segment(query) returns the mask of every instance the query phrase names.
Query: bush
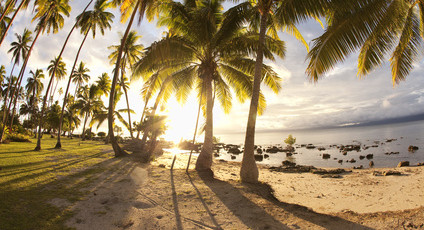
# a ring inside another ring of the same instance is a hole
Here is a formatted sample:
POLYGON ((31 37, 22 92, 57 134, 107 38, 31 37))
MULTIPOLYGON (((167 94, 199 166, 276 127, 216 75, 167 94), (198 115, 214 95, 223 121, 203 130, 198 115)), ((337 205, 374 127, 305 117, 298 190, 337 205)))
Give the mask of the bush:
POLYGON ((99 132, 96 134, 100 137, 105 137, 106 135, 106 133, 104 132, 99 132))
POLYGON ((11 133, 13 134, 10 134, 6 135, 6 140, 9 140, 11 142, 32 142, 29 140, 29 136, 28 136, 21 134, 11 133))
POLYGON ((290 146, 291 146, 296 142, 296 138, 293 138, 293 136, 291 134, 287 136, 289 137, 283 141, 290 146))

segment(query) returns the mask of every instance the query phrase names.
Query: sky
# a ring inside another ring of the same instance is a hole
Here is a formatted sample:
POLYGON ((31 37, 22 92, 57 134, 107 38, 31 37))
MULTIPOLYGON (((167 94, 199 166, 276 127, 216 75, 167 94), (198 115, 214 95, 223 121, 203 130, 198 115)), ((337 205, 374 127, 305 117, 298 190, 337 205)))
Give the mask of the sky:
MULTIPOLYGON (((285 41, 287 49, 285 60, 278 59, 274 62, 266 62, 273 67, 282 79, 282 90, 277 96, 264 86, 261 86, 267 101, 267 107, 265 113, 257 118, 256 132, 272 132, 278 130, 302 129, 339 126, 362 123, 419 114, 424 113, 424 78, 422 77, 424 62, 415 63, 415 67, 406 80, 394 87, 391 80, 390 65, 387 61, 380 67, 361 79, 357 77, 357 54, 353 54, 337 66, 316 83, 310 82, 305 73, 307 65, 306 56, 308 51, 299 41, 289 35, 281 33, 281 38, 285 41)), ((111 74, 113 67, 109 63, 108 56, 111 52, 108 47, 119 43, 119 34, 124 32, 126 25, 121 23, 119 14, 117 10, 111 10, 115 15, 114 22, 110 31, 106 31, 104 37, 98 32, 94 40, 90 35, 80 56, 80 60, 84 61, 90 70, 92 83, 104 72, 111 74)), ((39 39, 30 58, 26 72, 25 79, 29 74, 30 70, 42 69, 46 72, 47 67, 52 59, 58 55, 67 35, 74 23, 77 15, 81 13, 87 1, 69 1, 72 8, 70 17, 65 20, 65 26, 56 34, 43 34, 39 39)), ((173 98, 167 103, 163 112, 169 116, 167 138, 176 141, 182 138, 190 139, 193 135, 198 103, 193 94, 184 105, 179 105, 173 98)), ((233 108, 229 114, 224 114, 218 105, 214 109, 214 135, 218 136, 245 132, 250 100, 242 104, 237 101, 234 95, 233 108)), ((10 43, 16 39, 14 33, 23 34, 24 27, 33 30, 35 26, 31 21, 33 15, 31 8, 17 16, 12 28, 0 49, 0 64, 5 65, 9 75, 12 67, 11 54, 7 53, 10 48, 10 43)), ((161 38, 167 28, 158 28, 155 23, 144 20, 141 24, 132 26, 142 38, 139 42, 146 47, 151 43, 161 38)), ((139 121, 144 103, 140 95, 140 91, 143 81, 131 81, 129 96, 131 109, 135 110, 136 114, 132 115, 132 121, 139 121)), ((76 53, 83 38, 79 31, 75 31, 71 38, 63 56, 69 74, 76 53)), ((312 46, 312 40, 322 34, 324 30, 317 21, 309 21, 297 26, 306 40, 312 46)), ((127 107, 123 96, 117 107, 119 109, 127 107)), ((59 83, 58 88, 67 86, 64 80, 59 83)), ((98 131, 104 131, 106 126, 104 124, 98 131)), ((15 68, 15 76, 21 68, 15 68)), ((70 92, 74 92, 75 87, 71 86, 70 92)), ((107 97, 103 98, 107 105, 107 97)))

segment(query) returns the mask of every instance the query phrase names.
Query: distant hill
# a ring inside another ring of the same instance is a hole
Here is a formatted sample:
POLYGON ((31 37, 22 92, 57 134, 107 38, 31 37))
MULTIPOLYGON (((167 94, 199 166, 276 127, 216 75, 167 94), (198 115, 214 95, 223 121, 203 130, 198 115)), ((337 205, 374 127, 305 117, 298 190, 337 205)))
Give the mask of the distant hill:
POLYGON ((355 127, 368 126, 381 125, 399 123, 410 122, 424 120, 424 113, 419 114, 393 118, 366 122, 352 125, 344 126, 342 127, 355 127))

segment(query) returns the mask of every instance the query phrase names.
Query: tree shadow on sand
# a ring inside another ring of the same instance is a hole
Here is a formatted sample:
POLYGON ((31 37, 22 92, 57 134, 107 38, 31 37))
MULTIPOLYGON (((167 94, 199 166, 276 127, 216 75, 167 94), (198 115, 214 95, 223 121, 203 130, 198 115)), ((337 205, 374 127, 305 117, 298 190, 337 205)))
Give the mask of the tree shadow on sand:
POLYGON ((265 184, 235 184, 235 186, 230 183, 199 174, 200 177, 203 181, 216 195, 229 210, 248 227, 252 229, 292 229, 285 225, 278 219, 286 219, 287 215, 292 215, 305 221, 310 225, 316 225, 328 229, 372 229, 365 226, 334 216, 317 213, 303 206, 281 202, 272 195, 273 191, 269 185, 265 184), (265 210, 262 203, 258 204, 254 202, 242 193, 257 195, 272 204, 271 207, 266 206, 275 210, 272 215, 265 210))

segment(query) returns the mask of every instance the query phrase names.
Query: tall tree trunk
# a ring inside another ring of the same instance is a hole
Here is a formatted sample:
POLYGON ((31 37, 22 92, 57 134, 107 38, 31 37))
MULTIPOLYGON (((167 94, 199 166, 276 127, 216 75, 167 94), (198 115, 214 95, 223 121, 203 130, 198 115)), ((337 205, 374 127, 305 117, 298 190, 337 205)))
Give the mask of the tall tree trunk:
MULTIPOLYGON (((42 125, 42 121, 45 109, 48 92, 51 86, 57 67, 59 63, 59 62, 60 61, 56 62, 54 67, 52 76, 51 77, 47 88, 46 95, 44 98, 41 111, 41 116, 40 116, 38 133, 40 134, 41 133, 42 125)), ((69 33, 62 47, 62 48, 58 57, 58 61, 61 58, 65 48, 66 47, 70 37, 77 25, 79 21, 80 20, 77 20, 69 33)), ((41 140, 40 135, 38 135, 37 144, 35 151, 37 151, 41 150, 41 140)), ((86 6, 83 12, 81 13, 83 13, 86 11, 93 1, 94 0, 91 0, 86 6)))
POLYGON ((243 156, 240 174, 241 180, 243 182, 254 183, 258 182, 259 173, 254 157, 254 149, 255 131, 257 112, 259 97, 260 93, 261 75, 262 77, 261 71, 263 63, 263 49, 265 37, 266 30, 266 26, 268 15, 268 11, 265 11, 263 15, 261 15, 261 20, 259 38, 259 43, 256 60, 255 67, 255 72, 253 84, 253 89, 248 118, 246 133, 243 156))
POLYGON ((11 71, 10 78, 8 86, 4 100, 3 113, 3 117, 1 125, 2 125, 0 132, 0 143, 2 142, 5 128, 6 124, 6 123, 7 101, 10 91, 12 84, 12 79, 13 73, 16 63, 14 63, 11 71))
POLYGON ((128 112, 127 110, 128 115, 129 125, 129 130, 131 139, 134 139, 132 131, 131 117, 130 110, 129 102, 128 97, 127 89, 125 88, 124 79, 125 70, 126 64, 126 54, 124 54, 123 60, 123 64, 121 70, 121 80, 122 88, 123 88, 126 100, 127 106, 128 112))
POLYGON ((83 126, 82 136, 82 140, 85 140, 85 129, 86 123, 88 119, 88 112, 86 112, 86 114, 83 126))
MULTIPOLYGON (((151 96, 152 90, 150 87, 148 94, 147 94, 145 103, 142 114, 140 120, 140 124, 144 123, 143 122, 146 109, 151 96)), ((137 132, 137 134, 136 138, 139 139, 140 131, 139 129, 137 132)))
POLYGON ((11 6, 15 4, 15 1, 13 0, 9 2, 3 12, 0 18, 0 22, 3 20, 6 15, 7 11, 9 10, 11 6))
POLYGON ((204 142, 201 151, 197 160, 195 169, 198 171, 212 172, 211 168, 212 164, 213 144, 213 113, 212 78, 212 73, 205 75, 204 81, 204 85, 206 92, 206 118, 205 133, 204 142))
POLYGON ((14 116, 16 111, 17 103, 18 97, 19 99, 19 94, 21 90, 21 85, 23 77, 24 76, 22 76, 18 84, 18 89, 15 96, 14 95, 14 99, 13 106, 14 106, 12 112, 10 126, 9 126, 11 131, 12 129, 14 120, 14 116))
MULTIPOLYGON (((64 110, 66 106, 68 93, 75 67, 79 57, 80 51, 81 51, 84 44, 89 33, 87 32, 80 46, 78 51, 73 65, 69 77, 67 85, 64 96, 62 108, 60 117, 59 126, 59 134, 60 132, 62 127, 64 115, 64 110)), ((56 149, 60 149, 61 147, 61 139, 60 135, 58 135, 57 142, 55 147, 56 149)))
POLYGON ((125 151, 121 149, 115 138, 113 131, 114 112, 114 108, 115 90, 121 65, 121 58, 123 50, 123 46, 125 45, 128 35, 133 23, 139 4, 140 6, 141 0, 138 0, 134 9, 124 35, 121 41, 121 44, 119 48, 117 59, 115 66, 114 76, 113 77, 111 87, 111 91, 109 97, 108 120, 108 129, 110 136, 110 140, 115 153, 115 157, 118 157, 128 155, 125 151))
MULTIPOLYGON (((27 64, 31 53, 34 46, 38 38, 41 33, 41 29, 39 29, 35 38, 33 41, 25 59, 22 67, 18 76, 17 82, 17 86, 14 89, 14 91, 12 95, 11 96, 9 106, 7 110, 7 114, 6 117, 10 112, 10 110, 12 101, 14 101, 14 95, 19 92, 16 92, 17 88, 20 88, 20 84, 22 80, 25 70, 27 64)), ((4 133, 5 124, 3 127, 2 133, 4 133)))
POLYGON ((18 13, 23 6, 25 2, 25 0, 22 0, 21 4, 19 5, 10 21, 10 22, 7 27, 3 34, 3 36, 2 36, 0 41, 0 45, 1 47, 2 43, 7 35, 8 30, 9 30, 12 25, 15 18, 18 13))
POLYGON ((192 145, 193 147, 190 151, 190 153, 187 165, 186 171, 187 173, 190 165, 190 163, 194 146, 196 137, 197 136, 198 124, 200 115, 201 107, 202 103, 203 95, 204 86, 202 85, 200 98, 199 101, 199 105, 198 109, 196 122, 195 127, 194 133, 192 141, 192 145))

